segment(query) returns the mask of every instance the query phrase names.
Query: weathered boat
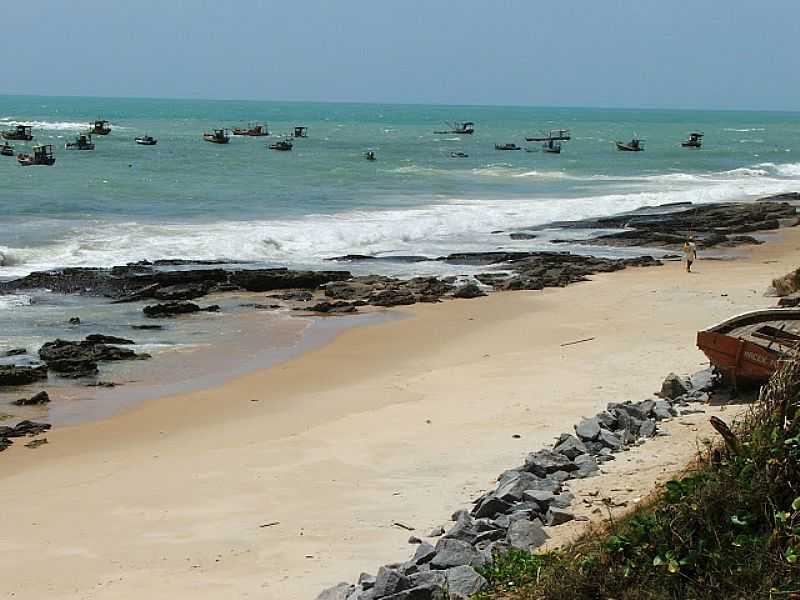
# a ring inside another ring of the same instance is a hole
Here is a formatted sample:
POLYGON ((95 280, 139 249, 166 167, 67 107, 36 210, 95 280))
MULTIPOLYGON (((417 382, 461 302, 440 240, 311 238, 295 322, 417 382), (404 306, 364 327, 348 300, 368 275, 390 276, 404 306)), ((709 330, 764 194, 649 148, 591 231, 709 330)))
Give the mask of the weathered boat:
POLYGON ((95 145, 92 141, 90 134, 80 134, 75 137, 74 141, 65 143, 65 149, 80 150, 95 150, 95 145))
POLYGON ((221 144, 225 144, 229 143, 230 138, 227 133, 227 130, 223 129, 215 129, 212 133, 204 132, 203 137, 204 140, 211 143, 221 144))
POLYGON ((40 145, 32 147, 32 154, 18 154, 17 159, 20 165, 24 166, 43 165, 50 166, 55 163, 55 158, 52 151, 52 145, 40 145))
POLYGON ((474 132, 474 123, 469 121, 465 122, 455 122, 446 124, 451 128, 446 130, 434 131, 434 134, 441 135, 451 134, 472 135, 474 132))
POLYGON ((542 144, 542 151, 548 153, 560 154, 562 147, 561 143, 554 138, 550 138, 542 144))
POLYGON ((626 143, 619 141, 615 142, 618 151, 622 151, 637 152, 644 151, 644 146, 641 139, 634 137, 630 142, 626 143))
POLYGON ((234 128, 232 131, 233 135, 240 136, 261 137, 270 135, 266 124, 251 124, 246 128, 234 128))
POLYGON ((97 119, 90 127, 89 134, 94 135, 107 135, 111 132, 111 128, 108 120, 97 119))
POLYGON ((508 143, 504 144, 495 144, 495 149, 503 151, 512 151, 521 150, 520 147, 513 143, 508 143))
POLYGON ((308 134, 308 127, 302 126, 295 126, 294 128, 293 137, 298 138, 306 138, 308 134))
POLYGON ((0 147, 0 155, 7 156, 14 156, 14 147, 12 146, 7 142, 6 142, 1 146, 0 147))
POLYGON ((742 313, 697 333, 697 345, 706 355, 714 367, 734 384, 759 384, 767 381, 783 358, 798 347, 800 343, 800 308, 771 308, 742 313))
POLYGON ((282 151, 292 151, 293 147, 293 143, 287 139, 283 139, 285 140, 280 140, 274 143, 269 145, 269 149, 273 150, 282 151))
POLYGON ((704 135, 702 132, 691 132, 688 139, 681 142, 681 146, 687 148, 698 148, 698 149, 702 147, 702 139, 704 135))
POLYGON ((567 141, 571 140, 571 135, 569 129, 554 129, 547 132, 542 132, 542 136, 530 137, 525 137, 526 141, 533 142, 545 142, 550 140, 559 141, 567 141))
POLYGON ((29 141, 33 140, 32 127, 24 125, 15 125, 14 130, 6 130, 1 133, 3 139, 17 141, 29 141))
POLYGON ((139 145, 152 146, 157 145, 157 140, 151 136, 147 135, 143 135, 145 136, 140 136, 135 138, 135 143, 139 145))

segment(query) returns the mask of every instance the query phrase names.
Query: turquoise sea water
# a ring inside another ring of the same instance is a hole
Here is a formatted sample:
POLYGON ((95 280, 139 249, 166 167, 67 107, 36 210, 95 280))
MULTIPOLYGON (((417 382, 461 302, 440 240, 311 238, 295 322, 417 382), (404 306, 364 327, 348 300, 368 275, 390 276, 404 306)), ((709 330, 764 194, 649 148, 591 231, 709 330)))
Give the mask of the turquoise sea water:
MULTIPOLYGON (((20 275, 35 269, 59 266, 98 266, 161 258, 237 259, 266 264, 320 266, 326 257, 349 253, 378 254, 431 254, 514 246, 491 232, 681 200, 716 201, 797 189, 800 172, 800 114, 786 113, 465 107, 36 97, 0 97, 0 129, 20 122, 34 125, 35 143, 53 143, 57 159, 54 167, 20 167, 13 158, 0 157, 3 192, 0 199, 0 278, 20 275), (295 125, 309 126, 309 138, 297 140, 293 153, 270 152, 265 146, 272 138, 233 137, 229 146, 212 145, 200 139, 204 129, 244 126, 250 121, 266 122, 275 134, 287 133, 295 125), (112 121, 112 134, 95 138, 97 149, 92 152, 65 151, 63 144, 99 116, 112 121), (573 138, 559 156, 538 152, 539 144, 524 142, 524 136, 555 127, 571 128, 573 138), (477 132, 471 136, 433 134, 454 120, 474 120, 477 132), (616 152, 612 140, 628 140, 636 133, 645 140, 645 153, 616 152), (702 150, 683 150, 678 144, 691 129, 706 132, 702 150), (132 138, 146 132, 159 139, 156 147, 136 146, 132 138), (537 151, 499 152, 493 144, 511 142, 537 151), (362 154, 372 148, 379 160, 368 163, 362 154), (452 151, 466 152, 469 158, 450 158, 452 151)), ((520 247, 547 247, 546 238, 520 247)), ((17 151, 29 145, 16 142, 17 151)))

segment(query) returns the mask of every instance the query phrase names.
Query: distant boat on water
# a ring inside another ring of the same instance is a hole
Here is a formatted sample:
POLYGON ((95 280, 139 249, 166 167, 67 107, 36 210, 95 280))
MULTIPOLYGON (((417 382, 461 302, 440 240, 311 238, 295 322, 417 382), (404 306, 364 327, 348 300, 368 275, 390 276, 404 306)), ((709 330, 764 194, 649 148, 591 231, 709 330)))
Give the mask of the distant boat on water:
POLYGON ((560 154, 562 149, 562 144, 556 138, 551 138, 543 143, 542 147, 542 151, 546 153, 560 154))
POLYGON ((644 151, 644 146, 641 139, 636 136, 628 143, 617 141, 615 142, 617 150, 621 151, 636 152, 644 151))
POLYGON ((434 134, 440 135, 449 134, 472 135, 474 132, 474 123, 469 121, 465 122, 455 122, 446 124, 451 128, 447 130, 434 131, 434 134))
POLYGON ((495 144, 495 149, 501 151, 512 151, 521 150, 520 147, 513 143, 507 143, 503 144, 495 144))
POLYGON ((283 139, 269 145, 269 149, 279 151, 292 151, 293 147, 293 143, 287 139, 283 139))
POLYGON ((295 126, 294 128, 293 137, 298 138, 306 138, 308 135, 308 127, 304 126, 295 126))
POLYGON ((16 125, 14 129, 1 132, 2 138, 6 140, 23 141, 29 141, 33 140, 32 127, 24 125, 16 125))
POLYGON ((111 128, 107 120, 98 119, 94 121, 93 125, 90 126, 89 133, 93 135, 100 135, 104 136, 109 134, 111 132, 111 128))
POLYGON ((230 139, 227 133, 227 129, 215 129, 213 133, 203 132, 203 139, 208 142, 218 144, 225 144, 229 143, 230 139))
POLYGON ((12 146, 6 141, 1 147, 0 145, 0 155, 7 156, 14 156, 14 147, 12 146))
POLYGON ((95 150, 95 145, 92 141, 91 134, 80 134, 75 137, 74 141, 65 143, 65 149, 80 150, 95 150))
POLYGON ((702 139, 705 135, 701 132, 689 132, 689 138, 681 142, 681 146, 687 148, 696 148, 698 149, 702 147, 702 139))
POLYGON ((31 154, 18 154, 17 159, 20 165, 25 166, 41 165, 52 166, 55 162, 55 158, 52 151, 52 145, 39 145, 33 147, 31 154))
POLYGON ((450 153, 450 157, 453 158, 468 158, 469 155, 461 151, 455 151, 450 153))
POLYGON ((567 141, 571 140, 571 134, 569 129, 554 129, 547 132, 542 132, 542 135, 534 137, 525 137, 526 141, 533 142, 546 142, 551 140, 556 141, 567 141))
POLYGON ((374 161, 376 160, 376 156, 374 151, 370 150, 365 153, 365 156, 366 160, 370 161, 374 161))
POLYGON ((269 136, 270 134, 266 124, 249 124, 248 128, 234 128, 232 131, 233 135, 238 136, 245 136, 256 137, 269 136))
POLYGON ((147 135, 143 135, 145 136, 140 136, 135 138, 135 143, 139 145, 152 146, 157 145, 157 140, 151 136, 147 135))

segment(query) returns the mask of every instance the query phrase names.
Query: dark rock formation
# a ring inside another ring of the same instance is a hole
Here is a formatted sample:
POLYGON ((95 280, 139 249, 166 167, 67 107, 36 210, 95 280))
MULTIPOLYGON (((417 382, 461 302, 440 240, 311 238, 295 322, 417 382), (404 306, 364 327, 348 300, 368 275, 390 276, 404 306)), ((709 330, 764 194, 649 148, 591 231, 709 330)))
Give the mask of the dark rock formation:
POLYGON ((29 384, 47 378, 47 366, 34 367, 26 366, 0 365, 0 387, 5 386, 17 386, 29 384))
POLYGON ((40 391, 34 395, 29 398, 22 398, 18 400, 12 402, 12 404, 19 406, 41 405, 49 403, 50 399, 48 393, 45 391, 40 391))

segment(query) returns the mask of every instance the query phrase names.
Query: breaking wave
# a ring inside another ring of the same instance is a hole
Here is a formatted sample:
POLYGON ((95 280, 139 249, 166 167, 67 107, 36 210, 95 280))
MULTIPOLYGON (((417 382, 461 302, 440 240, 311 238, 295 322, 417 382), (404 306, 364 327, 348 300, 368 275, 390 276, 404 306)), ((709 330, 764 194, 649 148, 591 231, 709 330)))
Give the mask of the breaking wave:
MULTIPOLYGON (((48 131, 84 131, 89 127, 91 119, 82 122, 62 121, 24 120, 15 119, 11 117, 2 117, 0 120, 0 127, 7 127, 17 125, 29 126, 33 128, 48 131)), ((119 129, 123 130, 128 128, 110 123, 112 129, 119 129)))

